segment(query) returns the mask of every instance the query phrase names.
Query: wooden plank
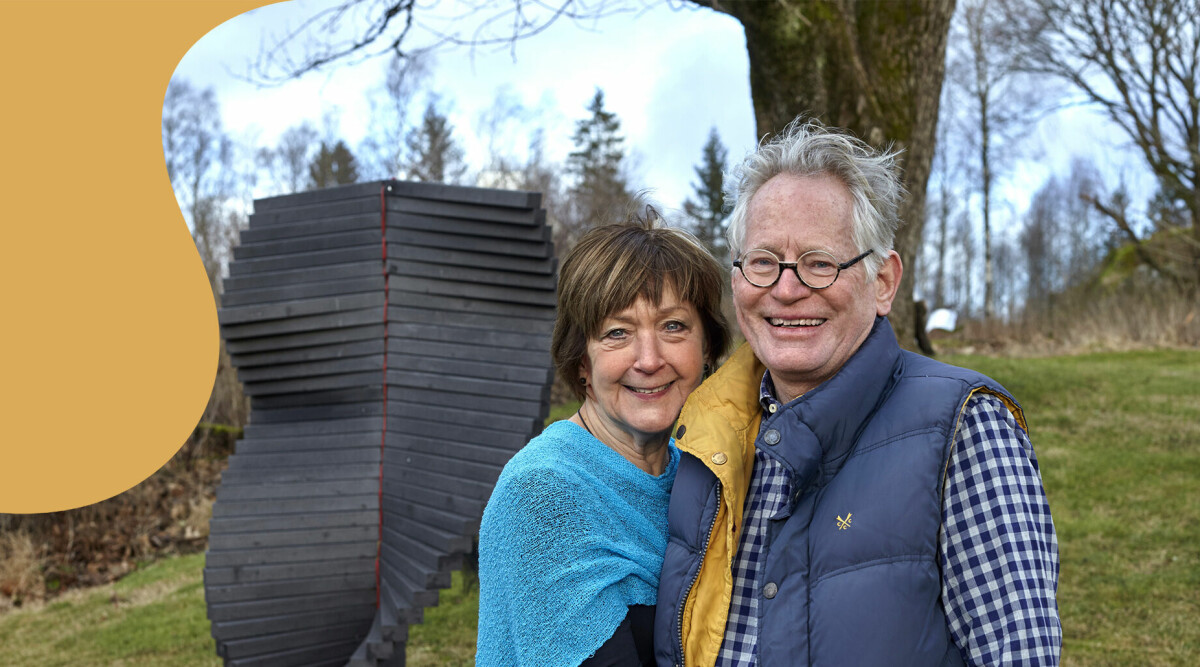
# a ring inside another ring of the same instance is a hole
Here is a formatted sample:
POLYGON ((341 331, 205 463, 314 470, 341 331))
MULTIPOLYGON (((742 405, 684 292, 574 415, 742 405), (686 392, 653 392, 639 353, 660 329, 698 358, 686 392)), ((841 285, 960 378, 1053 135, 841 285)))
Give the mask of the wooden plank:
POLYGON ((534 387, 527 394, 541 396, 541 388, 549 379, 548 358, 545 364, 538 366, 523 366, 506 363, 510 358, 505 352, 493 351, 493 359, 489 361, 476 361, 420 354, 422 347, 415 344, 410 350, 390 353, 388 357, 388 367, 402 373, 441 374, 447 376, 460 376, 464 378, 476 378, 480 381, 496 381, 520 387, 534 387))
POLYGON ((526 443, 523 438, 513 437, 511 442, 521 443, 514 447, 498 447, 494 441, 484 441, 477 444, 469 441, 464 442, 444 437, 424 437, 395 432, 391 428, 385 437, 386 446, 384 452, 385 460, 395 455, 401 455, 408 451, 441 458, 486 464, 495 467, 503 467, 516 451, 526 443))
POLYGON ((297 282, 286 285, 266 287, 262 289, 249 289, 223 294, 222 308, 230 308, 257 305, 270 305, 278 303, 313 299, 313 298, 381 291, 384 287, 384 275, 380 274, 371 276, 336 280, 297 282))
POLYGON ((374 571, 324 577, 320 576, 249 584, 240 584, 217 586, 206 586, 205 597, 208 606, 224 603, 241 602, 293 596, 346 592, 357 590, 369 591, 373 598, 375 591, 374 571))
POLYGON ((280 200, 272 202, 264 199, 256 200, 250 223, 255 228, 292 224, 318 219, 373 214, 380 216, 381 204, 377 185, 375 194, 354 194, 341 188, 334 188, 286 196, 292 198, 286 201, 280 200), (323 197, 319 202, 315 197, 323 197))
MULTIPOLYGON (((448 392, 425 388, 415 388, 401 385, 402 378, 393 379, 389 372, 389 401, 394 400, 429 405, 448 405, 464 407, 464 395, 454 392, 448 392)), ((540 406, 538 401, 497 398, 481 395, 471 395, 469 400, 470 408, 479 413, 489 413, 493 415, 534 415, 540 406)))
POLYGON ((542 259, 550 259, 553 255, 550 230, 542 227, 532 227, 525 229, 501 226, 485 222, 409 215, 389 214, 388 227, 385 236, 389 245, 408 245, 416 247, 449 249, 542 259))
POLYGON ((357 341, 382 339, 384 334, 383 317, 383 308, 374 312, 375 317, 363 324, 342 326, 338 328, 261 337, 234 339, 225 336, 226 348, 230 353, 235 365, 243 356, 264 352, 275 352, 295 348, 309 349, 326 346, 336 348, 340 345, 357 341))
MULTIPOLYGON (((332 497, 359 496, 378 490, 377 470, 376 475, 365 479, 345 479, 325 481, 280 482, 274 481, 260 481, 249 484, 222 484, 217 493, 217 497, 224 502, 233 502, 275 499, 282 501, 332 497)), ((417 460, 412 465, 424 464, 424 461, 417 460)), ((410 456, 426 456, 414 454, 410 456)))
MULTIPOLYGON (((385 467, 384 494, 383 503, 391 511, 420 520, 420 514, 406 514, 406 502, 457 517, 464 521, 461 526, 477 526, 486 502, 465 497, 446 490, 439 490, 413 484, 405 484, 395 481, 387 476, 385 467)), ((476 530, 464 531, 468 534, 476 530)))
POLYGON ((404 426, 414 430, 404 432, 433 435, 444 434, 448 423, 463 429, 457 439, 468 442, 487 442, 489 429, 517 434, 528 440, 527 435, 540 427, 540 422, 529 416, 508 414, 494 415, 477 413, 471 410, 463 410, 453 397, 442 397, 448 402, 428 404, 417 404, 407 403, 390 394, 387 409, 390 432, 397 419, 412 420, 404 426), (442 430, 431 432, 423 426, 422 421, 442 430))
MULTIPOLYGON (((494 488, 494 480, 480 481, 466 478, 460 475, 436 473, 405 465, 396 465, 385 469, 386 478, 385 483, 393 485, 395 489, 408 488, 402 495, 417 497, 421 494, 431 494, 426 504, 438 502, 437 498, 451 497, 485 503, 494 488)), ((469 505, 464 512, 473 511, 474 505, 469 505)), ((445 502, 457 502, 451 500, 445 502)))
POLYGON ((231 660, 246 658, 250 656, 290 651, 303 646, 321 645, 336 642, 351 641, 356 644, 364 639, 371 621, 355 621, 350 623, 340 623, 332 622, 321 628, 271 634, 225 642, 227 655, 231 660))
POLYGON ((385 495, 383 500, 385 512, 429 525, 441 527, 449 532, 466 536, 477 533, 479 520, 475 518, 461 515, 417 503, 411 500, 394 495, 389 495, 385 488, 385 495))
POLYGON ((235 443, 237 454, 264 454, 297 452, 332 449, 346 449, 360 447, 378 447, 381 431, 363 431, 358 433, 327 434, 308 437, 298 436, 271 438, 260 437, 244 438, 235 443))
MULTIPOLYGON (((527 306, 539 306, 550 309, 556 305, 556 300, 553 292, 544 288, 530 289, 505 285, 487 284, 454 281, 444 277, 427 277, 416 275, 399 275, 393 274, 389 276, 388 287, 390 291, 401 291, 415 294, 473 300, 478 302, 476 307, 488 309, 483 311, 503 314, 525 312, 518 308, 501 308, 506 305, 527 306)), ((389 303, 400 303, 389 298, 389 303)))
POLYGON ((226 623, 232 621, 320 611, 342 608, 354 605, 365 607, 374 614, 375 592, 373 584, 370 588, 311 595, 296 595, 239 602, 213 604, 207 605, 210 621, 226 623))
POLYGON ((371 494, 366 495, 311 498, 295 498, 284 500, 221 501, 218 490, 218 501, 213 505, 213 517, 277 515, 281 517, 297 513, 327 511, 334 512, 357 510, 378 509, 378 496, 371 494))
POLYGON ((285 651, 277 651, 264 655, 255 655, 242 659, 226 659, 226 667, 295 667, 300 664, 309 667, 342 667, 357 646, 361 643, 361 639, 354 639, 350 641, 337 641, 285 651))
POLYGON ((214 517, 210 522, 210 535, 278 530, 283 525, 295 530, 308 529, 323 529, 360 526, 377 527, 379 520, 378 509, 369 509, 340 512, 323 512, 286 515, 286 521, 278 515, 235 517, 214 517))
POLYGON ((376 354, 382 354, 385 350, 385 341, 381 335, 372 339, 348 342, 332 345, 318 345, 236 355, 237 360, 236 367, 240 370, 278 364, 288 364, 323 360, 355 357, 376 354))
POLYGON ((463 553, 451 553, 441 552, 411 537, 402 531, 396 530, 396 527, 385 524, 383 532, 379 539, 393 548, 405 559, 408 564, 427 573, 426 587, 446 588, 450 586, 451 572, 461 570, 463 566, 463 553))
POLYGON ((293 255, 273 256, 256 259, 246 259, 228 263, 230 276, 250 279, 258 275, 273 275, 279 272, 295 271, 310 268, 351 263, 371 263, 382 270, 382 254, 380 245, 373 246, 356 246, 324 250, 319 250, 293 255))
POLYGON ((383 232, 378 229, 338 232, 292 238, 286 238, 241 245, 232 249, 234 261, 286 256, 291 257, 305 253, 324 251, 339 248, 366 246, 380 248, 383 243, 383 232))
POLYGON ((229 484, 235 485, 267 483, 303 483, 324 482, 336 480, 361 479, 377 475, 379 471, 378 463, 359 463, 357 464, 342 464, 337 466, 301 465, 264 469, 260 468, 241 466, 237 469, 223 471, 221 478, 222 485, 229 484))
POLYGON ((492 379, 471 373, 472 366, 465 362, 459 363, 448 359, 423 363, 424 368, 416 369, 404 363, 390 364, 386 376, 389 388, 402 387, 418 389, 438 389, 446 392, 485 397, 502 396, 512 400, 540 402, 545 395, 544 372, 531 381, 519 382, 515 379, 492 379))
POLYGON ((397 456, 385 457, 383 463, 385 480, 389 478, 389 471, 394 468, 404 468, 460 477, 469 480, 485 483, 494 483, 498 476, 502 466, 483 464, 451 459, 441 456, 422 454, 414 452, 405 452, 397 456))
POLYGON ((264 549, 278 547, 331 544, 362 541, 375 541, 378 536, 378 526, 361 525, 346 527, 301 528, 297 529, 264 531, 251 533, 223 533, 211 535, 209 539, 209 551, 219 551, 241 549, 264 549))
POLYGON ((459 249, 452 245, 452 241, 447 241, 447 247, 428 248, 414 245, 406 240, 396 243, 388 243, 388 261, 432 263, 476 269, 517 272, 529 274, 555 276, 557 271, 557 259, 553 257, 526 257, 490 252, 476 252, 459 249))
POLYGON ((310 451, 299 453, 260 454, 248 453, 238 455, 237 469, 242 470, 263 469, 276 466, 314 466, 318 465, 333 466, 370 463, 377 463, 381 452, 378 446, 373 447, 363 447, 310 451))
MULTIPOLYGON (((434 590, 448 588, 451 582, 451 569, 442 570, 432 564, 421 561, 418 553, 404 536, 392 533, 386 536, 381 545, 381 569, 392 568, 400 570, 417 585, 427 590, 434 590)), ((461 563, 461 555, 447 558, 461 563)))
POLYGON ((481 206, 524 209, 540 207, 541 193, 528 191, 456 186, 433 183, 394 180, 385 182, 389 203, 392 198, 413 198, 481 205, 481 206))
POLYGON ((350 403, 373 402, 380 400, 382 395, 380 387, 365 386, 345 389, 289 395, 281 395, 252 399, 252 409, 251 422, 253 422, 253 411, 259 409, 276 409, 314 405, 331 405, 343 403, 350 403))
POLYGON ((366 213, 310 219, 297 217, 282 225, 258 224, 253 212, 250 217, 248 228, 239 233, 240 244, 249 244, 335 232, 371 230, 381 234, 381 220, 378 212, 366 213))
POLYGON ((550 336, 554 322, 552 309, 537 305, 493 302, 482 300, 441 295, 433 302, 428 295, 418 292, 410 292, 398 287, 389 294, 389 321, 456 326, 550 336))
POLYGON ((383 271, 382 259, 377 257, 369 261, 354 262, 259 273, 249 276, 238 277, 230 276, 222 281, 223 299, 229 295, 237 292, 309 282, 316 282, 381 275, 383 271))
POLYGON ((261 424, 284 422, 307 421, 318 415, 322 418, 337 419, 377 416, 383 414, 382 390, 376 400, 369 402, 361 402, 322 404, 283 408, 258 408, 254 410, 254 424, 261 424))
POLYGON ((367 431, 380 431, 383 427, 382 418, 370 417, 332 420, 324 420, 297 422, 289 424, 281 424, 259 425, 253 422, 247 424, 244 430, 245 437, 264 438, 273 438, 297 436, 314 436, 330 434, 356 433, 367 431))
POLYGON ((449 554, 470 552, 473 546, 471 537, 443 530, 439 527, 430 525, 402 516, 384 511, 384 525, 394 529, 441 552, 449 554))
POLYGON ((404 276, 503 287, 509 289, 520 289, 539 290, 554 295, 557 283, 556 276, 552 273, 537 273, 515 270, 497 270, 474 266, 466 266, 451 264, 441 261, 440 253, 429 253, 419 259, 398 259, 390 254, 386 265, 388 273, 393 276, 404 276))
MULTIPOLYGON (((395 359, 397 354, 434 363, 443 360, 454 360, 465 363, 477 362, 480 369, 468 366, 470 373, 495 371, 480 371, 485 365, 516 368, 522 373, 538 372, 533 377, 541 378, 538 382, 545 381, 545 374, 553 370, 549 350, 525 350, 506 347, 494 347, 469 334, 473 330, 463 329, 464 336, 456 342, 448 343, 392 336, 390 330, 387 342, 387 352, 395 359)), ((406 364, 402 367, 423 370, 406 364)), ((515 381, 529 381, 515 376, 515 381)), ((502 379, 513 377, 505 375, 502 379)))
POLYGON ((212 621, 212 633, 226 641, 275 633, 321 627, 329 623, 331 618, 349 622, 373 619, 376 614, 374 603, 374 590, 370 591, 371 599, 365 603, 353 604, 314 611, 299 612, 268 616, 258 616, 226 621, 212 621))
POLYGON ((252 397, 273 394, 286 394, 354 387, 364 385, 382 384, 382 372, 373 371, 306 378, 298 378, 273 381, 253 382, 243 381, 243 390, 245 394, 252 397))
POLYGON ((370 200, 378 204, 380 197, 380 193, 389 181, 378 180, 329 188, 318 189, 257 199, 253 202, 255 213, 272 212, 276 213, 291 210, 302 212, 310 210, 317 205, 333 203, 348 200, 370 200))
POLYGON ((238 368, 238 377, 243 383, 334 375, 343 375, 367 371, 382 371, 384 366, 384 358, 382 354, 367 354, 369 355, 287 363, 278 363, 266 366, 238 368))
POLYGON ((375 564, 375 557, 369 558, 337 560, 333 561, 297 562, 278 564, 237 567, 205 567, 205 582, 212 585, 228 585, 298 579, 308 579, 317 577, 350 575, 369 572, 374 578, 375 564))
POLYGON ((376 557, 376 539, 353 542, 334 543, 334 545, 317 545, 264 548, 250 548, 228 549, 224 551, 210 551, 204 560, 205 566, 215 570, 222 567, 278 566, 293 563, 313 563, 313 561, 337 561, 376 557))
POLYGON ((537 358, 545 355, 548 363, 551 338, 548 333, 532 333, 498 329, 486 326, 472 326, 468 323, 454 321, 452 314, 439 311, 427 311, 440 314, 444 321, 429 323, 417 321, 424 314, 409 310, 399 314, 407 315, 409 319, 389 321, 388 334, 389 350, 398 345, 407 345, 407 341, 431 341, 454 345, 459 344, 475 345, 481 348, 503 348, 499 350, 486 349, 484 353, 493 358, 497 354, 507 355, 513 351, 526 351, 536 353, 537 358))
MULTIPOLYGON (((384 295, 380 292, 364 293, 295 300, 280 303, 221 308, 218 312, 218 318, 222 327, 251 324, 267 325, 273 320, 291 320, 292 322, 305 316, 325 316, 369 309, 384 305, 384 295)), ((247 336, 230 335, 242 333, 242 329, 238 328, 231 331, 223 331, 227 336, 238 338, 247 336)), ((290 333, 293 329, 265 329, 271 333, 290 333)))
MULTIPOLYGON (((398 299, 390 301, 388 308, 389 330, 392 325, 415 324, 431 326, 446 326, 499 332, 537 337, 544 337, 548 340, 553 328, 554 319, 504 317, 481 313, 467 309, 468 301, 455 304, 465 306, 462 310, 433 309, 420 306, 429 306, 428 301, 420 305, 408 306, 398 301, 418 301, 414 299, 398 299)), ((548 342, 545 349, 549 349, 548 342)))
POLYGON ((394 568, 380 569, 380 580, 386 580, 404 606, 413 607, 425 607, 437 605, 438 600, 438 591, 425 588, 411 578, 410 573, 394 568))

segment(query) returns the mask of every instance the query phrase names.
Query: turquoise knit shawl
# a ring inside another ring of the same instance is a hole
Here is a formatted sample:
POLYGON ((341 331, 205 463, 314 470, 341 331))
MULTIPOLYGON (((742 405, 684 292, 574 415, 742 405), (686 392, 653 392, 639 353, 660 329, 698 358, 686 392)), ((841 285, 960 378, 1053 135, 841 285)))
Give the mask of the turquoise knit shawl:
POLYGON ((653 478, 571 421, 560 421, 550 425, 511 459, 501 474, 483 515, 479 543, 480 604, 476 666, 576 667, 611 637, 626 615, 629 604, 654 605, 667 538, 667 507, 680 456, 672 440, 669 444, 669 462, 663 474, 653 478))

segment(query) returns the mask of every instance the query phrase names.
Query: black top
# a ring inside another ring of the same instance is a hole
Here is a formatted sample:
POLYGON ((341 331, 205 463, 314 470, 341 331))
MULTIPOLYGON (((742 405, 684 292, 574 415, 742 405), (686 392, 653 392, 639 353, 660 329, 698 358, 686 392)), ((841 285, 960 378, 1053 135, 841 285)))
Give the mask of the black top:
POLYGON ((625 618, 612 635, 592 656, 581 663, 580 667, 654 667, 655 663, 653 645, 655 607, 651 605, 631 605, 625 618))

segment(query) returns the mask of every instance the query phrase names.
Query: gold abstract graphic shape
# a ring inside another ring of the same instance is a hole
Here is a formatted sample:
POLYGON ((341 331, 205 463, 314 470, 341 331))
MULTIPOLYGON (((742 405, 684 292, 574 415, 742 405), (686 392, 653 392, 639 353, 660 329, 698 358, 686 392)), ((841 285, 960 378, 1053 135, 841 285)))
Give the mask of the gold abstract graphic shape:
POLYGON ((844 519, 839 515, 837 518, 837 522, 838 530, 845 530, 849 529, 851 525, 851 521, 852 513, 848 513, 844 519))
POLYGON ((33 513, 63 510, 94 503, 127 490, 154 473, 183 445, 205 409, 215 375, 219 342, 215 306, 205 272, 168 181, 161 143, 161 117, 164 95, 173 70, 191 45, 217 24, 265 2, 6 2, 0 28, 0 56, 13 65, 6 68, 3 119, 7 142, 0 175, 4 204, 4 240, 0 245, 0 280, 4 307, 3 346, 6 360, 0 399, 4 428, 0 441, 0 513, 33 513))

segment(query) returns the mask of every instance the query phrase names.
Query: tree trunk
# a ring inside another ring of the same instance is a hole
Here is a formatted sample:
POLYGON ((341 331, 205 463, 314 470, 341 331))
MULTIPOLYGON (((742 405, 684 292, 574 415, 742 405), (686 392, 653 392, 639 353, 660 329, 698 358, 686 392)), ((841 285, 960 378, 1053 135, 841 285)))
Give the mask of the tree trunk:
POLYGON ((902 147, 903 183, 909 193, 900 206, 900 225, 894 245, 906 267, 890 319, 903 346, 913 348, 915 341, 913 298, 915 263, 922 240, 927 183, 933 158, 948 31, 955 0, 832 0, 763 2, 756 0, 727 0, 711 3, 739 20, 744 27, 750 64, 750 81, 759 137, 777 132, 799 114, 810 115, 829 125, 846 128, 875 147, 902 147))

